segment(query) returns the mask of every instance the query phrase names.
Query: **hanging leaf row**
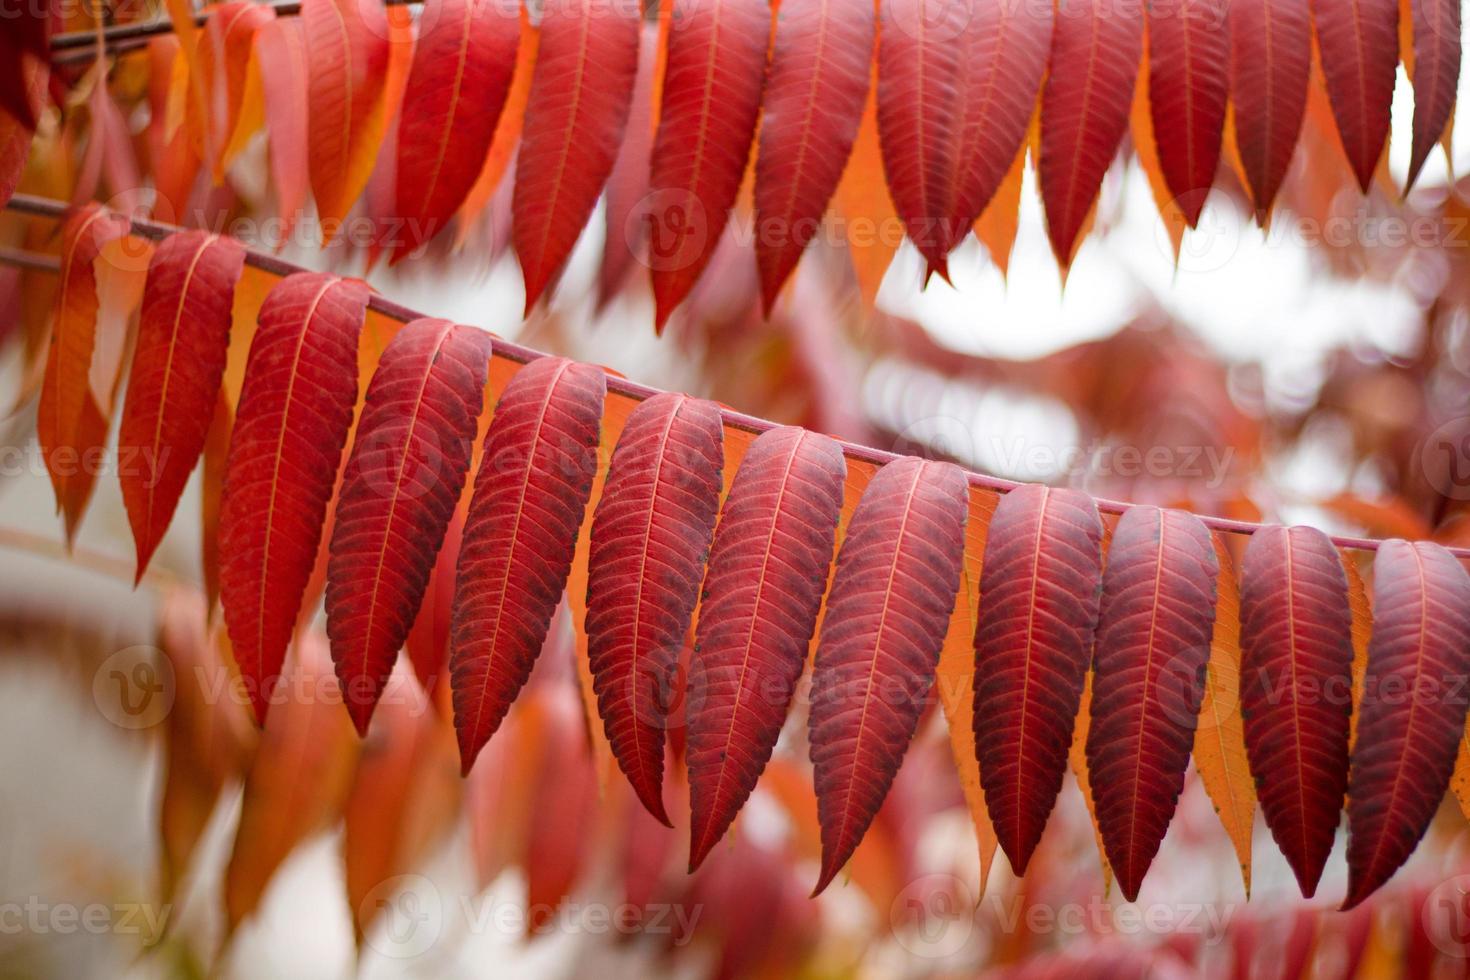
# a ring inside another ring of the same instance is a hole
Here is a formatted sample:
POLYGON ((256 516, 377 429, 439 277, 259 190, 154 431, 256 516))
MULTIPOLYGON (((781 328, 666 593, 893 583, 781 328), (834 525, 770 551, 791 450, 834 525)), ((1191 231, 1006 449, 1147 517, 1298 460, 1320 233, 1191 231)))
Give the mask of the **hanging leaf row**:
MULTIPOLYGON (((1374 564, 1371 638, 1358 665, 1357 569, 1320 530, 1260 527, 1245 545, 1238 586, 1223 542, 1194 514, 1139 505, 1105 518, 1094 499, 1076 490, 1017 485, 999 497, 952 464, 899 456, 877 466, 827 437, 794 427, 739 427, 710 402, 666 392, 630 402, 600 368, 545 355, 520 366, 488 333, 435 318, 412 319, 380 350, 360 404, 356 385, 370 296, 360 282, 303 271, 275 282, 256 315, 225 457, 218 530, 220 599, 234 655, 258 722, 265 725, 299 617, 324 592, 330 652, 347 712, 363 734, 421 615, 440 616, 462 769, 468 774, 525 687, 574 572, 584 581, 588 691, 605 743, 649 814, 670 824, 662 789, 675 710, 684 712, 693 868, 724 838, 762 775, 810 666, 808 732, 821 836, 820 892, 843 870, 886 796, 941 677, 962 676, 963 691, 938 688, 951 722, 974 736, 957 760, 1015 870, 1026 871, 1078 746, 1102 845, 1125 896, 1134 898, 1169 827, 1191 758, 1211 773, 1202 736, 1249 762, 1267 825, 1307 895, 1315 890, 1346 800, 1350 881, 1346 905, 1358 904, 1401 867, 1425 831, 1452 777, 1470 706, 1470 576, 1457 556, 1436 543, 1384 542, 1374 564), (972 671, 954 669, 955 636, 972 671)), ((247 254, 235 241, 183 231, 153 250, 142 291, 142 321, 120 433, 120 453, 160 452, 159 478, 142 485, 122 476, 142 576, 207 440, 227 368, 231 312, 247 254)), ((46 379, 57 432, 74 432, 89 414, 89 352, 71 344, 55 348, 46 379)), ((67 273, 57 312, 80 337, 96 328, 92 261, 67 273)), ((115 219, 95 206, 78 211, 64 226, 64 253, 84 260, 115 219)), ((71 527, 86 501, 58 482, 71 527)))
MULTIPOLYGON (((991 206, 1015 208, 1015 195, 999 193, 1030 147, 1054 253, 1065 269, 1088 231, 1103 180, 1129 131, 1136 86, 1146 98, 1160 200, 1194 227, 1223 162, 1237 168, 1259 221, 1267 220, 1292 162, 1316 73, 1328 98, 1348 170, 1366 194, 1386 154, 1397 65, 1407 67, 1415 95, 1409 186, 1451 123, 1461 58, 1458 0, 1349 0, 1176 0, 1122 5, 1093 0, 1015 4, 1004 0, 782 0, 714 0, 640 5, 632 0, 562 0, 523 8, 518 0, 425 0, 415 31, 405 9, 357 0, 303 0, 298 18, 240 1, 211 7, 201 31, 182 13, 175 21, 183 49, 156 62, 168 105, 182 101, 194 151, 219 180, 254 131, 266 131, 280 217, 291 227, 311 187, 327 241, 355 206, 389 233, 396 262, 453 224, 473 221, 513 169, 511 237, 523 272, 528 312, 552 290, 605 190, 608 203, 602 296, 622 281, 634 256, 648 266, 659 328, 691 294, 735 213, 750 229, 766 309, 772 308, 808 244, 818 236, 873 105, 883 174, 897 221, 935 274, 947 275, 947 259, 991 206)), ((0 197, 8 197, 23 165, 46 67, 17 53, 13 78, 0 80, 11 138, 0 139, 0 197)), ((152 164, 160 193, 178 184, 161 157, 152 164)), ((845 221, 886 220, 883 213, 843 213, 845 221)))

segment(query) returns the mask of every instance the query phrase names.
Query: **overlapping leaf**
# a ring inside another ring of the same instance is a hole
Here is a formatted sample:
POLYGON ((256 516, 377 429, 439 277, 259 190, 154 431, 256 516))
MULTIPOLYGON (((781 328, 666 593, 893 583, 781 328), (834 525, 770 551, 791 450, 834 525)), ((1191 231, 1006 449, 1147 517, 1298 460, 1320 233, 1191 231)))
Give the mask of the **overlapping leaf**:
MULTIPOLYGON (((1001 189, 1023 147, 1032 120, 1050 52, 1055 12, 1050 4, 1013 3, 1008 0, 972 0, 971 18, 962 37, 959 100, 963 123, 960 128, 953 201, 945 228, 948 239, 946 251, 959 244, 1001 189)), ((1004 264, 1004 255, 995 261, 1004 264)))
POLYGON ((969 501, 966 476, 957 466, 909 457, 888 463, 872 478, 854 512, 839 553, 815 659, 809 740, 822 836, 822 867, 814 894, 824 890, 850 858, 891 787, 926 704, 960 584, 969 501))
POLYGON ((1230 40, 1226 30, 1227 0, 1156 0, 1148 6, 1149 95, 1161 169, 1173 199, 1192 228, 1197 223, 1218 166, 1229 85, 1230 40))
POLYGON ((1435 144, 1439 141, 1452 116, 1458 87, 1462 51, 1460 3, 1456 0, 1412 0, 1412 78, 1415 104, 1411 158, 1406 187, 1412 187, 1435 144))
POLYGON ((868 96, 876 29, 873 5, 835 0, 784 0, 779 13, 762 113, 755 183, 756 255, 760 270, 764 308, 768 314, 809 242, 814 238, 850 156, 868 96))
POLYGON ((1398 55, 1398 0, 1339 0, 1333 3, 1312 3, 1313 24, 1323 73, 1343 147, 1355 177, 1364 192, 1368 190, 1388 137, 1398 55))
POLYGON ((723 425, 715 405, 675 394, 661 394, 644 402, 630 414, 619 440, 591 528, 586 626, 590 667, 594 678, 599 712, 615 757, 649 813, 669 825, 662 801, 667 688, 690 624, 714 532, 721 488, 723 425))
POLYGON ((1091 656, 1099 609, 1102 527, 1094 500, 1080 492, 1023 485, 1004 496, 992 519, 982 573, 979 626, 976 633, 974 732, 986 801, 1001 844, 1017 874, 1024 873, 1059 792, 1067 766, 1073 726, 1091 656))
POLYGON ((1254 533, 1242 563, 1241 626, 1242 660, 1241 696, 1247 749, 1266 823, 1295 874, 1304 896, 1313 895, 1333 842, 1347 786, 1349 721, 1351 713, 1352 618, 1348 598, 1348 582, 1336 549, 1322 532, 1309 528, 1272 527, 1254 533))
POLYGON ((877 112, 885 173, 895 208, 909 237, 934 271, 946 276, 947 244, 968 230, 968 225, 953 235, 944 228, 950 220, 956 159, 965 120, 959 104, 961 63, 971 0, 895 0, 881 5, 877 68, 877 112))
POLYGON ((600 369, 559 358, 541 358, 516 373, 502 394, 488 433, 463 536, 452 617, 450 666, 455 718, 463 770, 467 773, 529 676, 546 637, 552 614, 562 597, 597 466, 596 454, 607 379, 600 369))
POLYGON ((1127 128, 1134 86, 1142 53, 1144 26, 1141 6, 1112 4, 1105 0, 1082 0, 1063 9, 1055 22, 1049 72, 1042 99, 1038 176, 1053 250, 1064 269, 1070 264, 1087 218, 1127 128))
POLYGON ((407 253, 439 232, 458 208, 478 176, 487 155, 510 85, 520 41, 519 7, 492 0, 434 0, 426 5, 399 122, 396 194, 396 215, 403 220, 404 239, 397 255, 407 253))
POLYGON ((421 604, 435 560, 464 485, 483 401, 491 345, 488 333, 445 320, 425 318, 411 322, 388 344, 368 389, 335 512, 327 575, 326 614, 333 659, 345 702, 360 735, 364 733, 421 604))
POLYGON ((1310 0, 1231 0, 1228 21, 1231 40, 1231 92, 1236 146, 1259 219, 1269 214, 1292 159, 1305 112, 1311 66, 1312 36, 1310 0))
POLYGON ((626 124, 637 68, 641 20, 638 6, 613 0, 568 0, 550 5, 545 9, 517 165, 513 207, 513 238, 525 281, 526 307, 529 312, 561 270, 594 207, 613 166, 626 124))
POLYGON ((259 723, 264 721, 315 560, 328 502, 332 495, 357 396, 357 347, 369 295, 365 284, 316 273, 298 273, 277 284, 261 307, 229 448, 220 521, 220 596, 236 659, 259 723))
POLYGON ((1439 544, 1394 540, 1381 546, 1374 565, 1373 608, 1374 623, 1348 789, 1348 889, 1343 908, 1355 907, 1382 885, 1406 860, 1427 829, 1449 785, 1470 705, 1470 574, 1439 544))
POLYGON ((669 36, 658 131, 653 151, 649 212, 649 255, 656 308, 656 328, 661 330, 676 307, 687 297, 720 242, 745 172, 760 109, 771 28, 771 12, 768 0, 706 0, 687 6, 674 18, 669 36))
POLYGON ((213 419, 228 351, 234 289, 244 265, 245 251, 238 242, 199 231, 174 234, 159 246, 150 263, 130 378, 119 431, 119 478, 137 550, 137 575, 139 580, 171 519, 186 482, 203 449, 213 419))
POLYGON ((61 265, 56 309, 37 413, 37 436, 56 496, 58 510, 64 514, 68 541, 73 535, 91 492, 97 467, 83 464, 82 453, 100 443, 106 429, 106 418, 91 390, 89 375, 96 345, 99 308, 98 281, 94 266, 105 245, 126 236, 131 228, 127 219, 99 205, 89 203, 71 215, 62 227, 61 265))
POLYGON ((255 42, 255 55, 259 66, 269 143, 269 165, 277 202, 277 213, 282 223, 281 243, 286 241, 306 201, 309 174, 307 81, 308 73, 305 39, 300 18, 283 18, 266 25, 258 32, 255 42))
POLYGON ((846 466, 839 446, 829 438, 784 426, 762 434, 749 447, 736 474, 717 529, 697 625, 695 651, 690 664, 687 757, 691 798, 690 868, 698 867, 727 831, 770 758, 806 658, 826 584, 842 501, 846 466))
POLYGON ((1210 535, 1198 518, 1183 512, 1135 505, 1121 517, 1112 535, 1104 578, 1096 646, 1090 724, 1086 748, 1090 786, 1107 858, 1126 899, 1133 901, 1172 818, 1183 785, 1203 695, 1216 603, 1216 579, 1220 570, 1210 535))
POLYGON ((379 0, 302 0, 303 45, 308 53, 308 85, 309 127, 307 143, 310 180, 326 238, 330 227, 342 220, 366 187, 376 153, 377 132, 373 122, 380 110, 390 53, 388 18, 379 0))

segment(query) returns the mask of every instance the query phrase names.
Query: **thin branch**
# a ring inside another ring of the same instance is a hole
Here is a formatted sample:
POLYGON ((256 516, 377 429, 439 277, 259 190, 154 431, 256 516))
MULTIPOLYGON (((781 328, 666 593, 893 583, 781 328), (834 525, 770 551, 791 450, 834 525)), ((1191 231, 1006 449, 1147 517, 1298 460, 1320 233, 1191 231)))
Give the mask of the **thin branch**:
POLYGON ((0 264, 29 270, 56 273, 60 272, 60 261, 56 256, 5 247, 0 247, 0 264))
MULTIPOLYGON (((12 210, 41 217, 62 218, 71 207, 65 202, 32 195, 15 194, 6 207, 12 210)), ((777 423, 721 406, 720 411, 726 426, 757 435, 777 427, 777 423)), ((246 263, 272 275, 281 277, 305 270, 276 256, 246 248, 246 263)), ((879 467, 898 458, 898 454, 838 440, 846 459, 879 467)), ((607 386, 610 393, 641 401, 663 392, 659 389, 638 383, 614 374, 607 374, 607 386)), ((524 364, 550 355, 497 337, 493 341, 494 356, 524 364)), ((1208 528, 1225 533, 1250 535, 1271 524, 1242 521, 1200 514, 1199 518, 1208 528)), ((373 293, 367 305, 375 312, 403 323, 427 316, 373 293)), ((971 486, 1002 494, 1009 492, 1025 484, 970 471, 967 476, 971 486)), ((132 221, 133 232, 143 237, 158 240, 183 230, 176 226, 135 217, 132 221)), ((1342 536, 1334 536, 1330 539, 1340 548, 1375 552, 1383 542, 1379 539, 1342 536)), ((1132 507, 1131 503, 1094 497, 1100 512, 1119 516, 1132 507)), ((1470 548, 1448 548, 1460 560, 1470 560, 1470 548)))

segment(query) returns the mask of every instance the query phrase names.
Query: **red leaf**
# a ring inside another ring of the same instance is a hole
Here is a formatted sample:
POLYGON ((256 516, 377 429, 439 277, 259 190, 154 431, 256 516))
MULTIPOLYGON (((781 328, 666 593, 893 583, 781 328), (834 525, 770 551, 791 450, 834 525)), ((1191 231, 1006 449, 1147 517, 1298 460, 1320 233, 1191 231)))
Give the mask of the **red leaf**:
POLYGON ((1231 94, 1236 144, 1258 217, 1268 215, 1289 167, 1301 129, 1307 99, 1311 61, 1312 39, 1309 0, 1231 0, 1228 20, 1231 37, 1231 94))
POLYGON ((1348 779, 1349 725, 1351 713, 1352 617, 1348 595, 1348 581, 1337 550, 1323 532, 1308 527, 1270 527, 1253 533, 1241 566, 1241 702, 1248 759, 1255 778, 1265 820, 1307 898, 1313 895, 1334 841, 1348 779))
POLYGON ((966 474, 953 465, 903 457, 884 466, 870 481, 854 512, 839 553, 815 659, 810 726, 810 750, 822 837, 822 869, 813 895, 822 892, 851 857, 889 791, 925 707, 960 584, 969 501, 966 474))
POLYGON ((660 332, 675 308, 685 299, 707 265, 721 239, 744 176, 760 110, 772 18, 768 0, 707 0, 685 6, 671 24, 658 131, 653 152, 649 214, 650 256, 657 328, 660 332))
POLYGON ((637 5, 615 0, 567 0, 549 5, 543 14, 538 51, 517 165, 513 201, 512 235, 525 280, 526 308, 529 313, 561 269, 592 212, 614 164, 625 129, 637 70, 641 17, 637 5))
POLYGON ((952 234, 948 229, 957 149, 964 120, 960 112, 960 72, 970 0, 892 0, 881 5, 877 63, 877 109, 884 168, 893 203, 909 237, 936 273, 946 276, 947 243, 968 231, 968 226, 952 234))
POLYGON ((318 273, 297 273, 275 286, 262 305, 250 351, 229 450, 220 520, 220 585, 222 606, 238 666, 252 701, 257 722, 263 724, 315 560, 327 507, 333 491, 357 397, 358 339, 364 322, 368 292, 365 284, 318 273))
POLYGON ((816 235, 852 151, 868 96, 876 30, 873 4, 843 0, 784 0, 778 17, 769 76, 765 91, 755 178, 756 253, 761 275, 764 311, 768 317, 783 286, 795 268, 806 246, 816 235))
POLYGON ((1044 76, 1053 33, 1054 10, 1051 4, 1016 4, 1006 0, 973 0, 974 10, 963 40, 965 56, 960 75, 960 96, 963 118, 951 218, 947 251, 960 244, 1005 181, 1023 147, 1044 76))
POLYGON ((1086 747, 1089 782, 1107 858, 1128 901, 1136 901, 1140 884, 1165 835, 1182 791, 1204 689, 1214 618, 1219 566, 1210 534, 1198 517, 1184 512, 1135 505, 1122 515, 1112 535, 1106 564, 1095 653, 1090 722, 1086 747))
POLYGON ((1099 611, 1102 527, 1094 499, 1075 490, 1022 486, 1003 497, 990 523, 981 581, 980 619, 975 638, 976 655, 974 728, 982 785, 998 838, 1017 874, 1023 874, 1058 794, 1067 766, 1073 728, 1090 660, 1099 611))
POLYGON ((421 604, 435 560, 465 482, 483 398, 491 347, 488 333, 440 319, 423 318, 409 323, 388 345, 369 386, 335 510, 329 557, 325 603, 331 650, 344 701, 360 735, 365 735, 373 712, 421 604))
POLYGON ((1367 193, 1389 133, 1393 95, 1398 61, 1398 0, 1315 0, 1311 8, 1323 74, 1344 150, 1363 193, 1367 193))
POLYGON ((96 471, 81 460, 82 452, 94 444, 97 429, 107 426, 90 388, 89 374, 95 349, 99 301, 94 263, 105 245, 129 233, 129 220, 99 205, 88 203, 65 220, 61 233, 61 266, 52 334, 42 384, 36 424, 38 441, 55 491, 59 511, 64 512, 68 541, 72 537, 91 492, 96 471))
MULTIPOLYGON (((34 125, 6 110, 7 99, 0 99, 0 208, 9 201, 23 176, 34 133, 34 125)), ((49 70, 47 62, 27 56, 18 60, 19 76, 15 83, 17 94, 31 110, 32 115, 38 113, 46 98, 49 70)))
POLYGON ((261 28, 256 37, 255 50, 259 66, 269 142, 269 165, 277 199, 277 212, 282 224, 279 242, 284 245, 305 205, 309 168, 307 147, 309 140, 307 94, 308 64, 301 18, 279 18, 261 28))
POLYGON ((679 394, 660 394, 640 404, 627 418, 591 528, 586 626, 589 660, 601 715, 614 756, 648 811, 670 827, 662 799, 667 704, 660 702, 685 640, 715 528, 721 489, 723 426, 715 405, 679 394))
POLYGON ((1348 790, 1349 843, 1348 848, 1349 883, 1344 909, 1356 906, 1383 884, 1405 861, 1427 829, 1449 785, 1467 716, 1466 676, 1470 674, 1470 574, 1439 544, 1394 540, 1381 546, 1374 564, 1374 625, 1348 790))
POLYGON ((520 40, 519 7, 494 0, 432 0, 424 7, 421 30, 407 84, 399 124, 396 202, 397 213, 404 221, 402 242, 395 256, 395 261, 441 230, 460 206, 480 173, 508 93, 520 40))
POLYGON ((244 266, 245 252, 240 243, 197 230, 170 236, 159 245, 149 266, 130 378, 118 436, 121 488, 137 550, 137 580, 141 580, 150 558, 169 523, 190 474, 203 449, 214 414, 228 351, 234 290, 244 266))
POLYGON ((1224 28, 1227 9, 1225 0, 1156 0, 1148 8, 1149 94, 1154 132, 1162 173, 1170 193, 1191 228, 1196 226, 1218 167, 1229 86, 1229 39, 1224 28))
POLYGON ((645 260, 646 221, 654 126, 655 74, 658 51, 658 26, 648 25, 643 30, 632 104, 624 138, 608 180, 605 197, 604 247, 598 276, 597 307, 602 310, 623 287, 635 263, 645 260))
POLYGON ((526 365, 508 383, 493 416, 464 531, 452 617, 450 667, 454 707, 463 771, 468 774, 478 753, 496 730, 528 677, 544 642, 553 612, 562 598, 596 470, 606 378, 599 368, 549 356, 526 365))
POLYGON ((308 106, 310 127, 307 142, 310 178, 323 226, 323 238, 330 238, 330 226, 344 218, 367 184, 377 148, 372 120, 380 108, 389 60, 389 29, 385 9, 378 0, 303 0, 300 14, 305 49, 309 54, 308 106))
POLYGON ((1054 28, 1049 75, 1043 92, 1038 175, 1053 249, 1064 270, 1072 262, 1080 233, 1128 126, 1134 85, 1141 58, 1144 25, 1141 6, 1108 4, 1108 0, 1080 0, 1061 9, 1054 28))
POLYGON ((1413 83, 1415 107, 1413 126, 1413 147, 1406 189, 1412 187, 1430 153, 1451 120, 1459 82, 1461 55, 1461 14, 1459 0, 1412 0, 1413 42, 1413 83))
POLYGON ((842 502, 846 467, 839 445, 825 437, 793 427, 780 427, 760 435, 747 449, 721 513, 704 587, 689 678, 687 757, 691 798, 690 870, 696 869, 723 836, 754 787, 777 741, 796 684, 802 673, 827 580, 842 502))

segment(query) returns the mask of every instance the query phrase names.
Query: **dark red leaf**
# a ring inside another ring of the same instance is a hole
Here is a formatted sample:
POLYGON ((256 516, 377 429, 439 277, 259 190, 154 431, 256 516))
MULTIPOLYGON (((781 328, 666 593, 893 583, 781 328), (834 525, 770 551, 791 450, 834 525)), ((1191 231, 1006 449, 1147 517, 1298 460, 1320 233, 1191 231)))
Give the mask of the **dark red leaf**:
POLYGON ((438 233, 447 224, 479 176, 508 93, 520 39, 519 6, 491 0, 431 0, 425 4, 400 116, 396 181, 396 212, 403 220, 403 240, 394 258, 398 259, 438 233))
POLYGON ((1349 886, 1343 908, 1355 907, 1384 883, 1406 860, 1427 829, 1449 785, 1465 727, 1470 673, 1470 577, 1463 566, 1439 544, 1396 540, 1381 545, 1374 565, 1373 628, 1348 791, 1349 840, 1348 845, 1349 886))
POLYGON ((364 734, 422 602, 430 574, 465 481, 483 401, 491 347, 488 333, 437 318, 412 321, 390 341, 369 386, 335 512, 329 555, 325 604, 331 651, 345 703, 360 735, 364 734))
POLYGON ((769 0, 703 0, 683 7, 674 18, 669 35, 659 126, 653 151, 649 224, 652 282, 656 305, 656 327, 660 331, 676 307, 686 298, 719 244, 744 176, 760 110, 772 20, 769 0))
POLYGON ((1198 517, 1182 512, 1135 505, 1123 514, 1113 532, 1106 563, 1095 652, 1090 722, 1086 746, 1089 780, 1099 828, 1109 863, 1128 902, 1136 900, 1140 884, 1165 835, 1184 784, 1202 699, 1213 628, 1219 565, 1210 534, 1198 517))
POLYGON ((1035 109, 1050 51, 1055 13, 1051 4, 1014 3, 1010 0, 973 0, 972 18, 963 38, 964 52, 960 75, 960 101, 963 117, 955 183, 955 198, 946 228, 950 250, 964 239, 1005 180, 1023 146, 1035 109))
POLYGON ((6 113, 27 130, 35 130, 42 102, 30 81, 38 67, 43 78, 47 74, 44 69, 49 59, 49 41, 55 17, 54 5, 44 0, 30 0, 7 6, 5 12, 5 30, 0 33, 0 112, 6 113))
POLYGON ((1218 167, 1229 86, 1230 41, 1225 29, 1227 0, 1153 0, 1148 9, 1149 91, 1154 135, 1164 180, 1190 227, 1197 223, 1218 167))
POLYGON ((909 457, 890 462, 873 477, 855 509, 838 557, 815 660, 810 725, 810 750, 822 837, 822 869, 813 895, 824 890, 850 858, 889 791, 925 708, 960 583, 969 501, 966 476, 957 466, 909 457))
POLYGON ((1323 532, 1307 527, 1269 527, 1253 533, 1241 566, 1241 633, 1242 655, 1241 702, 1247 754, 1268 828, 1294 872, 1304 897, 1312 897, 1335 837, 1348 779, 1349 726, 1351 713, 1352 618, 1346 574, 1337 550, 1323 532))
POLYGON ((1094 500, 1079 491, 1027 485, 1005 494, 991 519, 982 573, 976 653, 974 729, 982 786, 999 841, 1017 874, 1023 874, 1061 787, 1099 615, 1102 526, 1094 500))
POLYGON ((244 265, 245 251, 237 241, 191 230, 165 238, 153 255, 145 284, 135 350, 118 437, 121 489, 137 549, 137 577, 139 581, 170 521, 189 476, 202 451, 214 415, 228 350, 234 292, 244 265))
POLYGON ((615 757, 647 810, 669 826, 662 799, 667 704, 661 699, 686 638, 715 527, 721 489, 723 426, 717 406, 683 395, 665 393, 645 401, 630 414, 618 442, 591 529, 586 625, 589 661, 601 717, 615 757))
POLYGON ((549 4, 543 14, 538 51, 516 171, 513 204, 512 234, 525 281, 527 312, 532 308, 561 269, 592 212, 614 164, 625 129, 637 68, 641 18, 637 5, 617 0, 567 0, 549 4))
POLYGON ((564 592, 595 472, 607 377, 595 367, 548 356, 526 365, 507 384, 489 428, 462 541, 451 627, 451 674, 455 718, 463 770, 467 773, 528 678, 547 635, 551 617, 564 592))
POLYGON ((960 111, 960 72, 965 46, 960 43, 966 29, 971 0, 891 0, 880 5, 877 88, 877 116, 886 178, 896 211, 908 235, 933 270, 944 276, 950 234, 945 227, 950 220, 956 159, 964 119, 960 111))
POLYGON ((1228 22, 1231 38, 1231 97, 1237 148, 1258 216, 1269 214, 1291 161, 1300 132, 1306 106, 1312 54, 1312 30, 1309 0, 1231 0, 1228 22))
POLYGON ((1412 0, 1413 42, 1413 83, 1415 107, 1413 126, 1413 147, 1406 188, 1412 187, 1435 144, 1439 141, 1452 117, 1459 82, 1461 55, 1461 13, 1459 0, 1412 0))
POLYGON ((300 273, 287 277, 270 292, 260 310, 230 443, 220 518, 220 595, 234 654, 259 723, 263 724, 312 570, 357 397, 357 344, 365 317, 368 289, 363 283, 318 273, 300 273))
POLYGON ((1398 0, 1315 0, 1312 5, 1313 21, 1323 74, 1344 150, 1360 186, 1366 194, 1387 141, 1398 60, 1398 0))
POLYGON ((771 67, 764 97, 755 180, 756 251, 761 277, 764 308, 767 316, 809 242, 815 237, 852 150, 869 92, 876 28, 873 4, 840 0, 784 0, 777 21, 771 67))
POLYGON ((1144 24, 1141 6, 1111 3, 1107 0, 1076 0, 1060 8, 1053 33, 1050 72, 1043 92, 1038 175, 1053 249, 1063 269, 1069 266, 1090 211, 1128 126, 1134 86, 1142 54, 1144 24))
POLYGON ((690 869, 696 869, 723 836, 754 787, 773 750, 805 662, 827 580, 842 502, 846 463, 837 442, 791 426, 764 432, 750 445, 737 472, 718 525, 705 583, 689 677, 687 757, 691 798, 690 869))

